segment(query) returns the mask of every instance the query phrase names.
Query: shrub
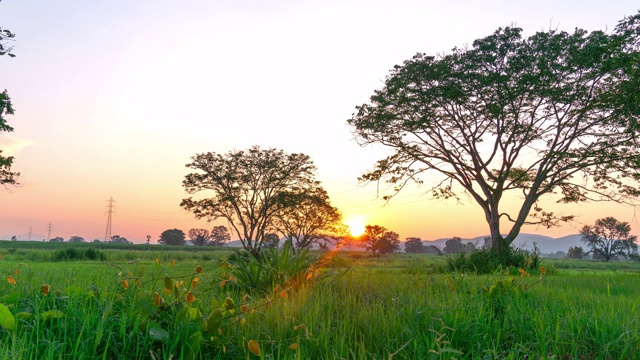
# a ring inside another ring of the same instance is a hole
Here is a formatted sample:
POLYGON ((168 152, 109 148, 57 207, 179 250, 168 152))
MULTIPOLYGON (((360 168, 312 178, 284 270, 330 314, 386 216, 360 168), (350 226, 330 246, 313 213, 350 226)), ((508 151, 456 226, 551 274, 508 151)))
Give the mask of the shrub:
POLYGON ((235 251, 228 259, 230 271, 236 284, 248 291, 266 292, 278 285, 282 287, 289 283, 295 283, 302 275, 303 277, 316 261, 315 257, 311 256, 307 250, 299 251, 296 255, 291 248, 291 241, 286 241, 282 249, 273 248, 264 250, 257 255, 255 255, 243 249, 235 251))
POLYGON ((527 269, 537 269, 540 265, 539 250, 534 245, 534 250, 530 251, 519 249, 511 249, 507 252, 502 252, 493 248, 485 249, 476 249, 467 254, 465 253, 456 254, 447 256, 447 264, 448 270, 469 273, 485 274, 512 267, 527 269))

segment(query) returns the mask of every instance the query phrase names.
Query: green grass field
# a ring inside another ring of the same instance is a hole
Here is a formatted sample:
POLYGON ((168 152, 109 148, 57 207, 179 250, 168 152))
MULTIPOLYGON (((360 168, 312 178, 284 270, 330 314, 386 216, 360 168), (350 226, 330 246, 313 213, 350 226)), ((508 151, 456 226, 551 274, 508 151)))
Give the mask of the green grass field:
MULTIPOLYGON (((11 329, 0 329, 0 358, 7 359, 227 359, 591 359, 640 359, 640 263, 544 260, 545 274, 535 271, 524 277, 515 269, 488 276, 444 272, 443 258, 403 254, 379 258, 363 257, 363 253, 339 254, 314 276, 264 294, 245 294, 220 264, 229 254, 225 250, 159 247, 135 248, 95 248, 105 255, 95 260, 53 261, 52 254, 61 249, 71 248, 70 244, 48 247, 16 243, 2 242, 0 268, 0 324, 11 329), (233 298, 233 305, 224 301, 233 298)), ((81 252, 91 247, 87 244, 76 248, 81 252)))

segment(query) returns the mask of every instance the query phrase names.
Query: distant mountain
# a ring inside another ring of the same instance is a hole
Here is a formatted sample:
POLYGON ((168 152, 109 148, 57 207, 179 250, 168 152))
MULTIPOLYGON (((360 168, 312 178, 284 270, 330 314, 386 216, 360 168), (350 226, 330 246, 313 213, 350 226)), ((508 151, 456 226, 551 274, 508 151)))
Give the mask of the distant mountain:
MULTIPOLYGON (((558 251, 567 252, 569 247, 582 246, 584 249, 584 245, 580 240, 580 235, 576 234, 557 238, 553 238, 548 236, 533 234, 520 234, 512 244, 513 247, 520 248, 532 251, 534 242, 539 249, 541 253, 548 254, 552 254, 558 251)), ((443 249, 447 240, 451 238, 442 238, 434 240, 423 240, 424 246, 433 245, 441 249, 443 249)), ((463 243, 471 242, 475 244, 479 247, 483 246, 485 237, 490 237, 488 235, 471 238, 462 238, 463 243)), ((355 244, 347 244, 340 249, 350 251, 366 251, 366 249, 355 244)), ((235 240, 226 244, 227 247, 238 248, 243 246, 239 240, 235 240)), ((404 251, 404 242, 401 242, 401 251, 404 251)))
MULTIPOLYGON (((562 237, 560 238, 554 238, 542 235, 532 234, 519 234, 512 244, 513 247, 532 250, 535 242, 541 253, 555 253, 558 251, 568 252, 569 247, 581 246, 585 246, 580 240, 580 235, 576 234, 562 237)), ((430 241, 426 240, 422 240, 425 245, 434 245, 441 249, 443 249, 447 240, 451 238, 445 238, 430 241)), ((490 236, 488 235, 467 239, 462 239, 463 243, 471 242, 481 247, 484 243, 484 238, 490 236)))

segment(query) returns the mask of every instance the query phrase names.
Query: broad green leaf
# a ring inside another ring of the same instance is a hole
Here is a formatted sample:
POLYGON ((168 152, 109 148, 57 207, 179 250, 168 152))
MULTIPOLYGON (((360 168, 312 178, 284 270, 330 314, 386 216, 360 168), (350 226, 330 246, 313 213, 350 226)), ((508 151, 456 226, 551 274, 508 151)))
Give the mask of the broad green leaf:
POLYGON ((15 318, 10 311, 5 305, 1 304, 0 305, 0 326, 8 330, 14 330, 16 327, 16 323, 15 318))
POLYGON ((154 340, 159 341, 165 341, 169 339, 169 335, 167 331, 156 325, 157 326, 153 326, 149 327, 148 335, 154 340))
POLYGON ((21 320, 19 319, 26 320, 27 320, 31 318, 33 314, 32 314, 28 312, 18 312, 15 316, 15 318, 21 320))
POLYGON ((64 315, 61 311, 57 310, 48 310, 50 311, 42 312, 40 316, 45 320, 51 320, 57 318, 62 318, 64 315))
POLYGON ((218 308, 219 309, 216 309, 211 313, 207 319, 207 332, 212 332, 216 331, 219 327, 223 319, 222 310, 218 308))

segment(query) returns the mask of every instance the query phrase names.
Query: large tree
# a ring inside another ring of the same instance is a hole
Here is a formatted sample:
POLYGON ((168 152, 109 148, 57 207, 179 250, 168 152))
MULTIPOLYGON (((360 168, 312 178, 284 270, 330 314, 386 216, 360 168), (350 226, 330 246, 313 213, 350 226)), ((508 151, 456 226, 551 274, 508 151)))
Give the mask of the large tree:
POLYGON ((192 157, 192 162, 185 166, 200 172, 187 174, 182 184, 188 194, 192 194, 202 191, 208 191, 213 196, 202 199, 194 199, 190 197, 182 200, 180 205, 198 218, 205 218, 212 220, 222 218, 226 219, 246 250, 255 254, 260 252, 265 235, 274 230, 273 226, 277 214, 287 206, 292 206, 288 200, 295 194, 313 193, 320 185, 315 179, 316 168, 307 155, 295 153, 289 154, 277 149, 262 149, 257 145, 247 150, 231 151, 225 154, 209 153, 198 154, 192 157))
MULTIPOLYGON (((11 166, 15 157, 10 156, 6 157, 2 155, 2 150, 0 150, 0 185, 9 184, 15 184, 19 173, 11 171, 11 166)), ((13 128, 7 124, 5 116, 14 114, 14 110, 12 106, 11 100, 6 90, 0 92, 0 132, 12 132, 13 128)), ((6 55, 12 57, 16 56, 11 51, 13 46, 9 46, 9 41, 12 41, 15 35, 10 31, 0 27, 0 56, 6 55)))
POLYGON ((338 236, 344 235, 345 228, 341 222, 342 216, 338 209, 331 205, 327 192, 322 187, 317 187, 307 192, 293 193, 285 197, 283 203, 284 205, 276 215, 274 221, 274 227, 287 238, 287 240, 292 242, 294 252, 298 249, 310 248, 312 244, 331 238, 332 239, 338 236))
POLYGON ((626 222, 620 222, 612 216, 596 220, 595 226, 585 225, 580 232, 582 241, 589 246, 595 258, 602 258, 607 262, 616 256, 625 256, 629 257, 637 252, 638 245, 636 244, 637 236, 630 234, 631 226, 626 222))
POLYGON ((611 200, 631 204, 640 193, 635 183, 640 177, 640 153, 638 144, 640 104, 640 13, 620 21, 611 33, 577 29, 572 33, 554 30, 539 32, 525 39, 520 28, 500 28, 491 35, 474 41, 471 47, 455 48, 450 54, 433 56, 420 53, 391 70, 382 89, 375 91, 369 103, 356 107, 357 111, 348 121, 360 145, 381 144, 393 149, 393 154, 377 162, 374 169, 361 176, 361 181, 385 181, 393 185, 387 201, 411 181, 423 184, 422 174, 433 172, 428 191, 438 198, 458 198, 464 192, 483 209, 495 247, 506 251, 525 223, 552 226, 571 220, 573 216, 561 216, 542 209, 539 200, 546 195, 556 194, 556 200, 562 203, 611 200), (500 204, 504 198, 520 203, 517 213, 509 214, 501 211, 500 204), (501 228, 501 221, 512 224, 504 237, 501 228))

